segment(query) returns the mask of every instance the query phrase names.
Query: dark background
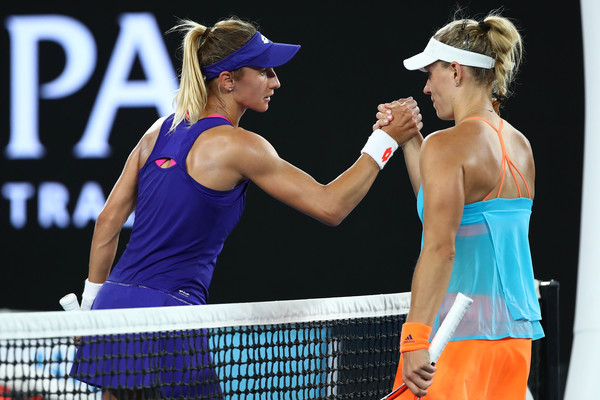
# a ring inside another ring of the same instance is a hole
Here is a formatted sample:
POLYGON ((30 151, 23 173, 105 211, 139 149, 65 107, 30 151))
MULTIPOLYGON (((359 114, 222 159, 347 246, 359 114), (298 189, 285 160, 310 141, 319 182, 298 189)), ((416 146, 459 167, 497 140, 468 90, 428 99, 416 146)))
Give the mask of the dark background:
MULTIPOLYGON (((422 93, 426 75, 405 70, 401 60, 422 50, 435 30, 448 22, 459 4, 468 16, 481 19, 489 10, 504 6, 504 15, 515 19, 524 37, 526 55, 517 82, 515 95, 508 101, 501 115, 522 131, 532 143, 537 167, 536 196, 531 222, 530 237, 536 278, 543 280, 554 279, 560 281, 561 355, 564 379, 570 354, 577 274, 584 123, 584 83, 579 1, 557 9, 541 1, 502 1, 482 0, 454 2, 431 1, 409 2, 308 2, 163 2, 105 1, 100 3, 66 2, 11 2, 2 6, 2 17, 21 14, 64 14, 78 19, 94 34, 99 56, 93 77, 81 90, 64 99, 40 101, 40 137, 49 152, 41 160, 9 160, 1 153, 2 182, 27 181, 37 186, 40 182, 59 181, 70 187, 73 208, 84 181, 100 181, 107 196, 132 147, 158 116, 154 108, 120 110, 111 133, 112 155, 105 159, 74 159, 72 149, 84 130, 119 31, 117 19, 122 12, 152 12, 164 33, 182 17, 208 25, 232 14, 256 22, 265 35, 275 41, 302 44, 302 49, 290 63, 276 69, 282 85, 273 98, 268 113, 247 112, 241 125, 266 137, 283 158, 305 170, 323 184, 334 179, 355 161, 369 134, 378 103, 412 95, 420 102, 424 121, 423 135, 450 125, 437 119, 428 97, 422 93)), ((213 280, 210 302, 217 303, 358 295, 409 291, 412 271, 419 254, 421 228, 401 153, 397 154, 380 175, 365 199, 339 227, 330 228, 272 199, 252 184, 248 190, 246 212, 225 245, 213 280)), ((0 294, 0 307, 21 310, 59 310, 58 299, 68 292, 80 293, 87 274, 88 255, 93 226, 42 229, 37 222, 36 196, 28 201, 28 223, 20 230, 9 224, 9 202, 0 197, 4 288, 0 294)), ((10 98, 9 37, 6 27, 1 38, 1 149, 8 143, 10 98)), ((64 68, 65 54, 56 43, 40 43, 40 83, 54 79, 64 68)), ((179 71, 178 34, 164 36, 174 67, 179 71)), ((132 70, 132 77, 141 78, 139 69, 132 70)), ((124 230, 121 240, 125 242, 130 231, 124 230)), ((22 120, 27 123, 26 109, 22 120)))

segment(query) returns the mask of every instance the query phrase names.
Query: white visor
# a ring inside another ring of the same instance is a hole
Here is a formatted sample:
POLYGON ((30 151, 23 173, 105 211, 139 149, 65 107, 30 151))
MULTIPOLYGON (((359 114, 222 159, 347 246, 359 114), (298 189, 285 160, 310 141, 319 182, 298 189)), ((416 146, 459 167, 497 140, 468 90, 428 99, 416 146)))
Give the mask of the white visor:
POLYGON ((450 62, 455 61, 462 65, 489 69, 493 68, 495 64, 495 60, 491 57, 482 54, 456 48, 443 43, 431 38, 423 52, 404 60, 404 66, 409 70, 418 70, 425 71, 425 67, 439 60, 450 62))

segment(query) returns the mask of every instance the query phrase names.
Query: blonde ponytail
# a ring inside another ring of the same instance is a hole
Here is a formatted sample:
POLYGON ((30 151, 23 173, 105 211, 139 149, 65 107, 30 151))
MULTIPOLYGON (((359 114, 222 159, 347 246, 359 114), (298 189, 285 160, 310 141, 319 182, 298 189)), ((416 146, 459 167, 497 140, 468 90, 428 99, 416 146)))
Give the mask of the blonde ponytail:
POLYGON ((183 23, 173 28, 173 30, 184 30, 186 33, 182 44, 183 52, 182 70, 180 80, 180 86, 174 100, 176 104, 176 109, 172 125, 170 131, 174 130, 185 118, 192 124, 198 121, 201 111, 205 108, 208 97, 208 93, 206 85, 200 69, 201 64, 198 55, 198 50, 200 46, 200 42, 208 28, 192 21, 186 20, 183 23))
POLYGON ((242 21, 235 17, 217 22, 212 29, 190 20, 183 20, 168 32, 181 31, 185 33, 182 45, 183 54, 182 67, 180 78, 180 87, 174 99, 176 110, 170 132, 185 120, 190 126, 198 121, 201 113, 207 105, 209 93, 209 83, 202 73, 201 67, 221 60, 238 49, 250 39, 257 31, 251 23, 242 21))
POLYGON ((490 27, 488 34, 488 38, 492 52, 496 54, 496 60, 494 69, 495 75, 494 93, 501 97, 507 98, 511 93, 511 86, 516 76, 523 57, 523 47, 522 38, 515 26, 509 19, 496 15, 492 14, 484 19, 484 23, 490 27))

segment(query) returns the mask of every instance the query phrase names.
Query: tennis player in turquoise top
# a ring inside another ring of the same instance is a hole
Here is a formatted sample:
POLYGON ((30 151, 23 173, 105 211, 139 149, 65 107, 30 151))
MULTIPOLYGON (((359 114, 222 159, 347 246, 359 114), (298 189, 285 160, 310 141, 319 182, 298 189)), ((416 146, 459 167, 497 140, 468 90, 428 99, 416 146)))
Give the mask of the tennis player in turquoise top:
MULTIPOLYGON (((210 28, 187 20, 174 29, 185 32, 183 61, 180 88, 176 96, 177 109, 173 115, 159 119, 143 136, 130 155, 121 174, 97 220, 91 247, 88 278, 84 287, 82 310, 99 309, 205 304, 217 258, 227 237, 238 221, 244 208, 247 185, 252 181, 275 198, 326 224, 338 225, 364 197, 378 174, 398 147, 416 135, 421 127, 421 116, 415 101, 408 101, 397 114, 397 120, 404 123, 372 131, 355 163, 328 185, 319 184, 309 175, 280 158, 269 142, 261 136, 240 127, 240 120, 247 109, 265 113, 280 82, 273 68, 283 65, 295 56, 300 46, 272 42, 249 23, 236 19, 222 20, 210 28), (130 240, 123 255, 112 269, 122 226, 134 209, 136 213, 130 240)), ((149 373, 140 356, 115 363, 88 360, 91 354, 109 352, 91 344, 84 337, 71 375, 92 384, 102 386, 106 397, 134 397, 150 388, 160 387, 160 397, 173 395, 219 397, 219 387, 211 368, 199 368, 211 364, 209 356, 194 361, 184 357, 168 357, 157 362, 176 371, 191 365, 200 375, 171 376, 161 373, 149 373)), ((172 345, 166 350, 186 353, 185 343, 172 345)), ((206 340, 199 339, 192 344, 197 348, 206 348, 206 340)), ((137 354, 131 346, 126 354, 137 354)))
MULTIPOLYGON (((518 69, 522 53, 521 36, 512 22, 495 11, 481 21, 466 19, 453 21, 436 32, 423 52, 404 61, 406 69, 425 71, 428 79, 423 92, 430 96, 439 119, 456 121, 453 127, 430 134, 424 141, 420 134, 403 147, 405 159, 417 201, 418 212, 423 224, 422 250, 413 276, 411 307, 402 331, 401 358, 394 388, 405 382, 409 390, 397 398, 413 400, 417 395, 431 400, 454 399, 484 399, 488 400, 525 399, 531 355, 531 341, 543 336, 528 238, 529 223, 534 195, 535 166, 531 147, 524 135, 499 115, 500 101, 509 95, 509 86, 518 69), (473 298, 473 303, 435 366, 431 365, 428 352, 429 342, 459 292, 473 298)), ((376 127, 387 126, 395 121, 395 105, 401 102, 380 105, 376 127)))

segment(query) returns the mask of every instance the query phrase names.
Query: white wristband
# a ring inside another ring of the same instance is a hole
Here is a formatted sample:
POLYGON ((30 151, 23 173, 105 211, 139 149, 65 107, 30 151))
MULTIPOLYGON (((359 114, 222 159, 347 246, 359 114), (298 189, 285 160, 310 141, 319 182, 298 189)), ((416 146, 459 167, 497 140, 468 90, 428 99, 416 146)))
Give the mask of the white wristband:
POLYGON ((86 278, 84 289, 82 296, 81 310, 90 310, 98 292, 102 286, 102 284, 95 283, 91 282, 86 278))
POLYGON ((377 129, 372 132, 361 152, 369 155, 376 161, 381 171, 387 162, 399 146, 397 142, 389 135, 381 129, 377 129))

